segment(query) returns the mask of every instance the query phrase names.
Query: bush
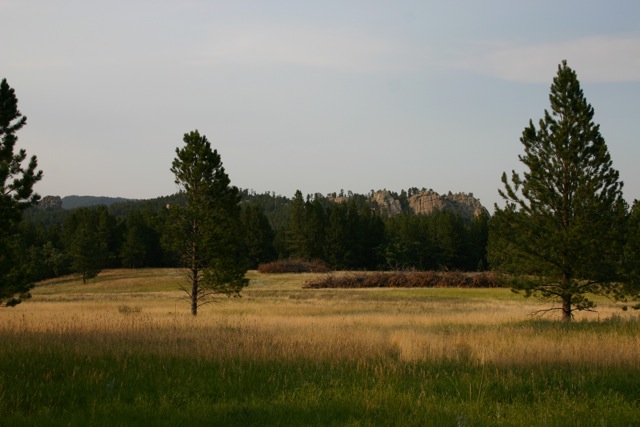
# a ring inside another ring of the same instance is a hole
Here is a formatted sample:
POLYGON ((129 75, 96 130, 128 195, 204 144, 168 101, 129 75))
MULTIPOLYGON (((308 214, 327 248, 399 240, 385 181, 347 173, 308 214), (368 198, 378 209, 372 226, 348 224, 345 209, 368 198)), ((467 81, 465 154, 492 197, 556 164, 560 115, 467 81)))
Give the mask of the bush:
POLYGON ((484 272, 473 276, 472 280, 473 282, 473 287, 482 288, 489 288, 502 287, 502 284, 500 282, 496 273, 490 272, 484 272))
POLYGON ((122 305, 118 306, 118 311, 123 314, 127 314, 138 313, 142 312, 142 307, 138 306, 133 306, 133 307, 126 305, 122 305))
POLYGON ((259 265, 258 271, 262 273, 326 273, 331 271, 331 270, 327 263, 321 260, 310 260, 308 261, 300 259, 288 259, 286 260, 281 260, 259 265))
POLYGON ((305 288, 402 288, 448 287, 469 288, 482 288, 500 287, 495 274, 491 273, 482 273, 475 275, 470 275, 459 272, 440 272, 428 271, 424 272, 410 271, 411 272, 371 273, 347 274, 342 276, 328 275, 316 280, 306 282, 305 288))

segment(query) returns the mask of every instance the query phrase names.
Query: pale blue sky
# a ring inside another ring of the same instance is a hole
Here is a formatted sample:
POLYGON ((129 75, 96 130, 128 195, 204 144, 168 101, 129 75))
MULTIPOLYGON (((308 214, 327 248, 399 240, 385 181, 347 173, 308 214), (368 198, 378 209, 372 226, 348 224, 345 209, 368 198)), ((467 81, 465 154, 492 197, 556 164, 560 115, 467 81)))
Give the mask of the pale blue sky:
POLYGON ((342 189, 361 193, 384 188, 397 191, 411 187, 427 187, 439 192, 472 192, 489 208, 498 200, 501 172, 519 168, 520 134, 531 118, 537 123, 548 106, 549 86, 563 58, 575 69, 625 186, 627 200, 640 199, 640 131, 640 1, 347 1, 299 1, 113 0, 0 0, 0 73, 16 91, 21 111, 28 117, 28 124, 19 134, 19 146, 38 156, 45 178, 36 188, 41 195, 98 195, 147 198, 171 194, 177 190, 169 168, 184 133, 198 128, 219 151, 233 185, 290 196, 299 188, 304 193, 328 193, 342 189))

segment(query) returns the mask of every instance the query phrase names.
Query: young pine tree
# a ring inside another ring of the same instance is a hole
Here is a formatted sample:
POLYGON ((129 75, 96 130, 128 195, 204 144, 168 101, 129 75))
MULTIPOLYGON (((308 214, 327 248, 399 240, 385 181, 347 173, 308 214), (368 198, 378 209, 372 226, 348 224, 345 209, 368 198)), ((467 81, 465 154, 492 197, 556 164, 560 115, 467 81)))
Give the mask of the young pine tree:
POLYGON ((213 150, 207 138, 196 130, 184 135, 184 146, 176 149, 176 156, 172 164, 171 170, 175 176, 175 180, 186 200, 185 206, 171 205, 167 243, 179 258, 181 265, 187 269, 188 285, 183 287, 190 300, 192 316, 196 316, 198 307, 207 302, 207 296, 220 293, 237 297, 241 290, 248 282, 244 276, 247 270, 246 256, 243 244, 243 235, 240 229, 240 193, 236 186, 231 186, 217 150, 213 150))
POLYGON ((526 169, 522 176, 514 171, 510 181, 503 173, 504 190, 498 191, 506 203, 504 208, 496 207, 491 224, 489 248, 490 261, 493 267, 504 272, 522 275, 514 284, 514 289, 524 291, 526 296, 535 295, 547 300, 559 302, 561 306, 549 308, 561 310, 563 320, 571 320, 574 310, 592 309, 594 305, 587 294, 602 294, 617 298, 623 297, 620 276, 627 207, 622 195, 622 183, 612 163, 605 141, 593 121, 594 111, 585 98, 575 72, 563 61, 551 86, 550 99, 551 111, 545 111, 537 129, 532 122, 524 130, 520 140, 524 147, 524 154, 518 157, 526 169))

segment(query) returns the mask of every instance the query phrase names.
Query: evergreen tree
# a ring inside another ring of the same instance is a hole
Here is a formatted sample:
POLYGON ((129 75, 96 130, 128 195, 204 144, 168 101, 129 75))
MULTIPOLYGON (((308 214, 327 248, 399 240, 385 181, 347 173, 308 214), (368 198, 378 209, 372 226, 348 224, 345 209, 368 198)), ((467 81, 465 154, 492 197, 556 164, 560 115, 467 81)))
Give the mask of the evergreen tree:
POLYGON ((121 233, 118 232, 118 225, 116 219, 103 204, 91 209, 96 218, 96 224, 97 239, 102 249, 102 266, 105 268, 113 268, 120 266, 118 253, 119 255, 121 244, 121 233))
POLYGON ((276 255, 273 243, 275 235, 268 221, 261 208, 257 205, 251 205, 243 209, 241 220, 244 233, 244 240, 249 264, 249 268, 257 268, 259 264, 271 261, 275 259, 276 255))
POLYGON ((19 237, 15 232, 17 224, 21 221, 23 209, 36 204, 40 198, 38 194, 33 192, 33 185, 42 178, 42 172, 37 170, 37 158, 32 155, 26 167, 22 164, 27 158, 26 150, 22 149, 14 154, 17 139, 16 133, 26 124, 27 118, 21 114, 18 108, 18 101, 14 90, 8 84, 5 78, 0 83, 0 302, 10 306, 18 304, 22 298, 28 297, 31 284, 19 260, 19 256, 16 252, 20 246, 19 237))
POLYGON ((211 146, 207 138, 196 130, 184 135, 184 146, 176 149, 176 156, 172 164, 171 170, 175 176, 175 180, 186 200, 185 206, 171 206, 167 243, 176 253, 182 266, 187 268, 188 285, 183 287, 190 300, 192 316, 196 316, 198 307, 207 302, 207 297, 219 293, 236 296, 249 281, 244 277, 247 269, 240 225, 240 204, 241 197, 238 189, 230 185, 230 181, 223 167, 220 155, 211 146))
POLYGON ((593 122, 594 110, 586 101, 575 72, 563 61, 552 84, 550 95, 551 112, 546 110, 537 130, 532 121, 524 130, 520 140, 524 147, 524 154, 518 157, 525 167, 523 177, 514 171, 510 180, 503 173, 504 190, 498 191, 506 203, 504 209, 496 206, 490 234, 490 261, 494 268, 511 274, 524 274, 514 285, 514 289, 549 300, 561 302, 561 306, 548 309, 560 309, 564 320, 571 320, 573 310, 591 309, 595 305, 586 294, 604 294, 615 298, 620 297, 621 288, 618 284, 627 207, 622 197, 622 184, 612 162, 598 125, 593 122))
POLYGON ((467 255, 468 264, 464 269, 468 271, 472 270, 485 271, 489 268, 488 264, 486 248, 487 248, 488 232, 489 216, 487 213, 483 213, 472 219, 469 229, 468 238, 468 257, 467 255))
POLYGON ((386 244, 383 250, 385 267, 393 270, 413 268, 423 270, 432 270, 441 266, 438 256, 438 250, 435 239, 434 213, 426 215, 415 215, 407 213, 403 213, 387 219, 385 226, 386 236, 386 244))
POLYGON ((325 245, 326 260, 333 269, 345 269, 347 266, 346 260, 348 251, 349 239, 347 232, 347 208, 345 203, 335 203, 330 206, 328 213, 327 224, 325 231, 325 245))
POLYGON ((120 250, 120 256, 124 267, 129 268, 138 268, 144 266, 145 259, 147 252, 144 240, 145 236, 142 227, 135 223, 127 225, 122 246, 120 250))
POLYGON ((309 259, 324 259, 326 213, 317 194, 313 201, 309 200, 305 203, 304 230, 305 253, 309 259))
POLYGON ((46 241, 44 226, 40 223, 31 222, 24 220, 18 226, 18 233, 19 237, 16 241, 19 245, 14 252, 16 255, 16 264, 21 266, 26 278, 30 282, 35 282, 50 277, 46 264, 43 246, 46 241))
POLYGON ((105 249, 99 240, 96 232, 89 224, 83 223, 75 230, 74 236, 68 248, 68 254, 71 260, 71 269, 82 276, 83 284, 86 284, 87 280, 94 278, 101 272, 104 265, 104 255, 105 249))
POLYGON ((363 251, 362 258, 364 262, 363 267, 367 269, 377 269, 380 264, 380 249, 384 246, 385 238, 385 234, 384 223, 379 214, 375 212, 367 205, 358 209, 361 213, 363 230, 362 234, 363 238, 363 251))
POLYGON ((638 289, 632 289, 633 284, 640 283, 640 201, 635 200, 632 206, 628 221, 626 240, 624 251, 624 271, 628 284, 627 288, 630 294, 638 294, 638 289))
POLYGON ((54 245, 52 241, 47 241, 42 248, 42 261, 44 264, 46 269, 45 276, 42 278, 59 277, 65 271, 66 265, 66 257, 62 251, 54 245))
POLYGON ((155 206, 148 202, 143 211, 143 223, 142 227, 145 232, 145 246, 146 244, 145 266, 154 267, 173 267, 178 266, 173 254, 164 247, 163 242, 167 240, 163 237, 167 232, 168 228, 167 226, 170 215, 170 209, 167 208, 168 204, 163 204, 160 206, 155 206))
POLYGON ((351 197, 346 203, 347 207, 346 223, 347 227, 347 251, 345 259, 348 268, 367 269, 374 268, 377 263, 377 255, 375 252, 376 243, 379 236, 369 207, 362 204, 355 197, 351 197))
POLYGON ((69 272, 68 260, 62 248, 62 244, 60 240, 60 234, 61 226, 58 224, 47 227, 45 227, 43 222, 37 222, 32 219, 24 218, 20 225, 20 235, 21 247, 20 251, 24 254, 28 254, 28 260, 24 261, 27 265, 28 276, 32 282, 60 276, 69 272))
POLYGON ((433 245, 434 259, 437 268, 450 270, 463 269, 467 266, 466 259, 467 251, 465 246, 468 242, 465 223, 460 216, 450 211, 437 211, 428 216, 430 224, 430 239, 433 245))
POLYGON ((301 191, 297 190, 291 203, 291 208, 286 233, 286 243, 289 256, 294 258, 309 259, 311 255, 307 244, 306 229, 305 202, 301 191))
POLYGON ((84 284, 88 280, 96 277, 107 265, 109 257, 109 237, 105 225, 108 221, 104 216, 109 212, 102 206, 97 208, 79 208, 72 211, 65 221, 63 228, 63 232, 66 254, 69 259, 71 272, 81 274, 84 284))

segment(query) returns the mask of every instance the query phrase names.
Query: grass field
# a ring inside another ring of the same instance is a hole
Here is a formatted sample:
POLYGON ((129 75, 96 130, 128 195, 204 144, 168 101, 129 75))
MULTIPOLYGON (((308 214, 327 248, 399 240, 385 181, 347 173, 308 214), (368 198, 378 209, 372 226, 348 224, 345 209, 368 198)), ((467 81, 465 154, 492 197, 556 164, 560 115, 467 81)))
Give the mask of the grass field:
POLYGON ((267 275, 249 272, 250 283, 240 299, 221 299, 200 309, 198 317, 193 318, 178 286, 182 275, 176 270, 112 270, 85 285, 77 278, 65 278, 44 282, 34 289, 32 299, 14 308, 0 309, 0 425, 168 425, 256 425, 532 426, 599 426, 640 425, 640 320, 636 312, 624 312, 605 300, 599 300, 599 313, 578 314, 577 321, 567 325, 554 319, 531 317, 531 313, 545 306, 504 289, 302 289, 313 274, 267 275))

